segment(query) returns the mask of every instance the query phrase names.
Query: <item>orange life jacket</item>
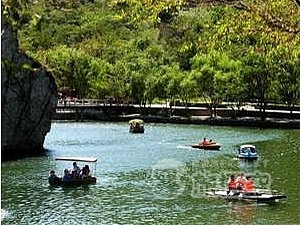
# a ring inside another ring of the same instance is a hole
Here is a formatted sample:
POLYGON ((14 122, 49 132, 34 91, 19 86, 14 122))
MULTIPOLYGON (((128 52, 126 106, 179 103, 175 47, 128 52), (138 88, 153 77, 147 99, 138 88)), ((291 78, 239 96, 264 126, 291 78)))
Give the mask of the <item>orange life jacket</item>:
POLYGON ((230 180, 228 183, 228 188, 231 189, 236 189, 236 184, 235 180, 230 180))
POLYGON ((251 180, 247 180, 245 183, 244 190, 247 191, 253 191, 254 190, 253 181, 251 180))
POLYGON ((244 187, 245 183, 245 180, 242 178, 240 177, 236 179, 236 186, 239 187, 244 187))

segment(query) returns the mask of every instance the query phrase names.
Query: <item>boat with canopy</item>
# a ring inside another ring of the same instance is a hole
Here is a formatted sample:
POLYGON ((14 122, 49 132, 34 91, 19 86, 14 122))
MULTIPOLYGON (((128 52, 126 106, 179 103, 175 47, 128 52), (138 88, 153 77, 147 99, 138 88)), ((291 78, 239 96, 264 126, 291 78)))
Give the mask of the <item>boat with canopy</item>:
POLYGON ((144 121, 140 119, 133 119, 129 121, 130 129, 129 127, 129 132, 134 133, 144 133, 144 121))
POLYGON ((254 160, 258 158, 258 154, 257 150, 255 146, 250 144, 244 144, 246 145, 241 145, 238 150, 237 153, 237 158, 240 159, 250 160, 254 160))
POLYGON ((87 164, 93 163, 94 164, 94 168, 93 172, 96 173, 96 166, 97 158, 91 157, 76 157, 64 156, 62 157, 56 157, 55 160, 58 161, 69 161, 73 162, 73 164, 77 165, 77 162, 85 162, 86 164, 81 170, 80 168, 80 173, 76 174, 73 170, 69 170, 65 169, 64 173, 65 173, 63 177, 60 177, 56 176, 54 171, 52 170, 51 169, 49 179, 49 184, 52 186, 73 186, 84 185, 93 184, 97 181, 96 177, 92 176, 90 172, 89 166, 87 164), (88 170, 87 174, 83 174, 85 173, 83 172, 87 170, 88 170), (67 177, 69 179, 64 179, 67 177))

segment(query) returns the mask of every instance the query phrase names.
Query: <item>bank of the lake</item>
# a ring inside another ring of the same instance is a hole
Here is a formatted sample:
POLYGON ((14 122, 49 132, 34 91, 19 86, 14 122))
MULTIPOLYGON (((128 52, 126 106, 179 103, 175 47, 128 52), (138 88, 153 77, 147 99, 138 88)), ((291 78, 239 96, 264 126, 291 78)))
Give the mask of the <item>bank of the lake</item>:
POLYGON ((211 118, 208 116, 192 116, 188 117, 180 116, 168 116, 146 115, 137 114, 123 115, 106 114, 95 112, 90 111, 80 114, 73 112, 69 112, 57 113, 54 117, 52 121, 77 121, 81 122, 85 121, 120 122, 127 122, 131 119, 141 119, 148 123, 159 123, 182 124, 207 125, 214 126, 236 126, 245 127, 268 128, 296 129, 300 129, 300 119, 274 118, 266 118, 263 120, 259 117, 236 117, 238 118, 222 117, 211 118))
POLYGON ((60 102, 57 107, 57 111, 53 118, 53 121, 59 120, 64 121, 99 121, 122 122, 127 122, 133 118, 143 119, 145 122, 152 123, 163 123, 186 124, 229 126, 240 126, 264 128, 275 128, 300 129, 300 112, 297 106, 292 113, 285 107, 267 108, 264 114, 265 118, 262 120, 261 113, 256 107, 248 108, 244 108, 241 110, 233 110, 225 105, 216 109, 216 117, 210 117, 210 111, 205 105, 201 105, 194 107, 187 107, 177 106, 169 107, 166 105, 155 105, 142 107, 135 105, 111 104, 104 104, 101 102, 89 100, 81 100, 79 101, 69 101, 64 103, 60 102))
POLYGON ((146 123, 145 134, 132 134, 128 132, 128 122, 60 122, 53 123, 51 131, 46 137, 45 146, 49 150, 45 156, 37 157, 2 163, 2 177, 1 202, 4 218, 0 224, 265 224, 296 224, 300 221, 299 210, 300 195, 298 189, 300 130, 286 129, 263 129, 239 127, 150 123, 146 123), (206 188, 224 187, 228 174, 241 172, 253 175, 254 183, 261 187, 278 190, 287 195, 287 199, 275 204, 259 205, 240 202, 228 202, 222 199, 209 198, 205 193, 206 188), (64 168, 70 168, 71 164, 61 164, 54 161, 54 157, 68 155, 98 157, 95 174, 98 178, 97 184, 88 187, 68 188, 50 188, 47 182, 48 169, 55 169, 60 175, 64 168), (233 160, 238 145, 250 142, 258 147, 261 157, 258 161, 251 163, 233 160), (203 151, 192 149, 186 145, 197 142, 203 136, 213 138, 222 144, 221 151, 203 151))

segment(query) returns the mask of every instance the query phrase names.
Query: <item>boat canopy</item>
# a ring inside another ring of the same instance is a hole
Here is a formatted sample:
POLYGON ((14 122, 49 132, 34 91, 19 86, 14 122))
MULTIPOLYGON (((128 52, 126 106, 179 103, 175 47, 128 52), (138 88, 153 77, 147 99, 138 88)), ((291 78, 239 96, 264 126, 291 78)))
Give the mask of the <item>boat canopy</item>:
POLYGON ((97 160, 97 158, 91 157, 75 157, 65 156, 63 157, 56 157, 55 160, 66 161, 71 161, 86 162, 96 162, 97 160))
POLYGON ((129 124, 142 124, 145 122, 143 120, 139 119, 133 119, 129 121, 129 124))
POLYGON ((242 145, 241 144, 240 149, 249 148, 255 149, 256 147, 254 145, 246 144, 247 145, 242 145))

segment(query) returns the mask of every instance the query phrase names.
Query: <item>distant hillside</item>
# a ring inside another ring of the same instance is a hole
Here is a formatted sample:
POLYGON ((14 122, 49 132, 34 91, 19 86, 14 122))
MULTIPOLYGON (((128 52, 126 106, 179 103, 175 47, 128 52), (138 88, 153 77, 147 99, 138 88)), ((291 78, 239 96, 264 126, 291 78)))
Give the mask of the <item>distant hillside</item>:
POLYGON ((299 29, 300 7, 298 1, 288 0, 259 0, 255 1, 215 0, 179 0, 175 1, 163 0, 159 1, 139 0, 108 0, 80 1, 70 0, 52 1, 41 0, 33 2, 19 1, 19 5, 10 7, 10 1, 6 1, 5 14, 14 21, 19 30, 20 48, 54 73, 56 83, 61 90, 73 90, 72 95, 81 98, 101 98, 112 97, 118 100, 134 101, 142 104, 158 101, 179 101, 184 104, 200 101, 208 103, 213 110, 221 101, 232 101, 238 104, 247 101, 258 101, 263 112, 269 101, 285 104, 292 109, 295 104, 299 104, 300 88, 299 70, 300 66, 300 40, 299 29))

